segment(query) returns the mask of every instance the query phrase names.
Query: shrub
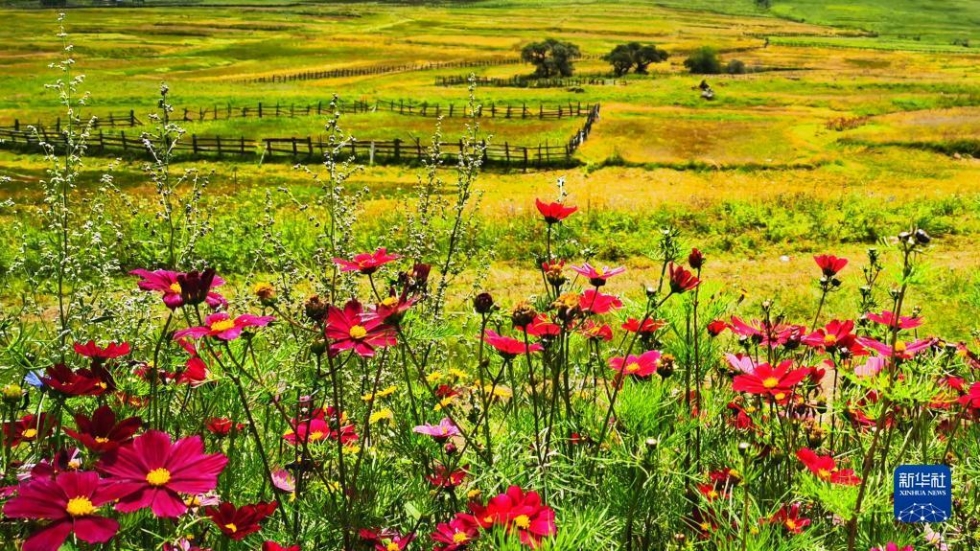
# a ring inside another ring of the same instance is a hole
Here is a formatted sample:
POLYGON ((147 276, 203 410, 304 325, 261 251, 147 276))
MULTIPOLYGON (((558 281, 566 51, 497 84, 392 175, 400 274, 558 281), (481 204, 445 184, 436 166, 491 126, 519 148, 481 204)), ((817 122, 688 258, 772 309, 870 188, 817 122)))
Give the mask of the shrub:
POLYGON ((666 51, 658 49, 654 44, 642 45, 636 41, 618 45, 608 54, 602 58, 611 64, 616 75, 620 76, 628 73, 632 70, 639 74, 646 74, 648 65, 665 61, 669 55, 666 51))
POLYGON ((688 68, 691 73, 698 74, 720 74, 722 70, 721 62, 718 58, 717 52, 714 48, 707 46, 703 46, 684 61, 684 66, 688 68))
POLYGON ((549 38, 542 42, 536 42, 523 47, 521 54, 522 60, 535 66, 535 77, 548 78, 557 76, 566 77, 570 76, 574 73, 573 60, 582 57, 578 46, 568 42, 564 42, 549 38))

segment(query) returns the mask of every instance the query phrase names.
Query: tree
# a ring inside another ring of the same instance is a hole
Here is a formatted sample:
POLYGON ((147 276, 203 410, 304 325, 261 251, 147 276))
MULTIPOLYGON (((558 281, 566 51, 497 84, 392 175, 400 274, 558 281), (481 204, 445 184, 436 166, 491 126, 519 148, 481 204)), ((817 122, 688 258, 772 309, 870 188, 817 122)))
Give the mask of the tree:
POLYGON ((617 76, 623 75, 635 68, 635 72, 639 74, 646 74, 648 65, 665 61, 669 54, 663 50, 658 49, 653 44, 643 45, 637 42, 630 43, 618 45, 607 55, 602 58, 611 64, 617 76))
POLYGON ((578 47, 572 43, 559 41, 550 37, 542 42, 538 42, 527 45, 521 51, 521 60, 536 65, 534 76, 545 78, 556 76, 566 77, 571 76, 574 70, 572 61, 581 57, 581 53, 578 47))
POLYGON ((688 68, 691 73, 700 74, 718 74, 722 72, 722 67, 715 50, 708 46, 703 46, 684 61, 684 66, 688 68))

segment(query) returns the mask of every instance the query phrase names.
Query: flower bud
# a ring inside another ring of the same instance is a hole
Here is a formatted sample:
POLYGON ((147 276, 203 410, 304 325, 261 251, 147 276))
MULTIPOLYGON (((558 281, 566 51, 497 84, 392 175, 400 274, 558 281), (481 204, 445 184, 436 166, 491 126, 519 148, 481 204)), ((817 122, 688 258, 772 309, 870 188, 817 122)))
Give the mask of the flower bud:
POLYGON ((688 263, 692 270, 698 270, 702 268, 705 260, 703 253, 697 248, 693 248, 690 253, 688 257, 688 263))
POLYGON ((494 309, 494 301, 492 295, 487 292, 482 292, 475 296, 473 300, 473 306, 475 311, 480 314, 483 315, 489 314, 494 309))
POLYGON ((265 282, 258 282, 253 287, 253 295, 257 297, 264 305, 272 302, 276 295, 275 288, 271 283, 265 282))
POLYGON ((4 386, 0 390, 0 395, 4 402, 12 403, 19 402, 23 395, 23 389, 19 385, 11 383, 4 386))
POLYGON ((522 301, 516 305, 512 311, 511 316, 512 323, 514 327, 518 327, 525 328, 532 323, 537 315, 537 313, 533 306, 528 301, 522 301))
POLYGON ((315 322, 322 322, 328 313, 329 305, 321 301, 320 296, 314 295, 308 299, 304 306, 304 311, 307 318, 315 322))

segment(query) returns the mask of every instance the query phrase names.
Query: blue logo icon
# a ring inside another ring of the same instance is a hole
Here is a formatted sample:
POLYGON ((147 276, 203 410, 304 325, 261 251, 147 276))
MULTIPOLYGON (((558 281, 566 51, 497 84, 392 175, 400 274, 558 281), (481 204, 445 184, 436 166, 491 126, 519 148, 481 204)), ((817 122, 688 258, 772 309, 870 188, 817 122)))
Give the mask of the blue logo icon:
POLYGON ((894 474, 894 513, 897 521, 905 523, 928 523, 944 522, 952 516, 952 488, 950 467, 943 465, 904 465, 897 468, 894 474))

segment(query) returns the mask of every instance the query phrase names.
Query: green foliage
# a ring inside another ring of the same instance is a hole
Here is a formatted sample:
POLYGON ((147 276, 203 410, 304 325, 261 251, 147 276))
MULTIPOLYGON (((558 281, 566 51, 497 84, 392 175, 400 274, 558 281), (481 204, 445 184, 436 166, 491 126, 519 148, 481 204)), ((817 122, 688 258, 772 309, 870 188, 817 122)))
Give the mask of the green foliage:
POLYGON ((631 43, 618 45, 602 58, 613 66, 614 72, 618 77, 633 71, 638 74, 646 74, 650 64, 664 62, 669 57, 668 53, 651 44, 642 45, 638 42, 629 42, 631 43))
POLYGON ((709 46, 703 46, 696 51, 684 61, 684 65, 692 74, 718 74, 722 72, 722 66, 717 54, 717 50, 709 46))
POLYGON ((521 59, 525 62, 535 66, 534 76, 542 78, 563 77, 571 76, 574 71, 574 60, 580 58, 582 54, 578 46, 569 42, 561 41, 553 38, 549 38, 543 41, 531 43, 523 47, 521 51, 521 59))

